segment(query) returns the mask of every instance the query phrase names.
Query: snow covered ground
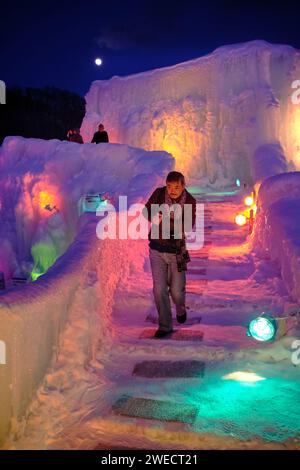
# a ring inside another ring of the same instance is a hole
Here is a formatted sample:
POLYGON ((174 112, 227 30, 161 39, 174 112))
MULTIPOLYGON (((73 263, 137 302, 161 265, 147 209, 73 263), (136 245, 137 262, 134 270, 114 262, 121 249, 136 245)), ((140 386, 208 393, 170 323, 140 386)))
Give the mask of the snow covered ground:
MULTIPOLYGON (((112 262, 122 268, 128 263, 131 267, 119 277, 111 304, 101 315, 107 315, 96 326, 101 328, 98 346, 92 361, 85 361, 82 347, 89 317, 82 308, 71 309, 57 359, 47 374, 27 414, 26 426, 16 426, 4 448, 27 449, 89 449, 100 448, 196 449, 235 448, 244 449, 299 448, 299 367, 295 367, 291 360, 293 336, 289 335, 273 344, 261 344, 245 336, 248 321, 264 310, 281 316, 294 304, 282 280, 278 265, 255 255, 250 246, 247 228, 239 228, 233 224, 234 215, 242 206, 241 195, 233 192, 211 196, 203 194, 197 195, 197 199, 205 202, 207 233, 205 246, 199 252, 193 253, 188 276, 187 293, 188 319, 186 325, 173 325, 186 334, 186 340, 156 340, 149 338, 155 327, 155 310, 152 298, 152 283, 145 241, 135 242, 134 255, 131 245, 122 260, 117 255, 112 262), (197 409, 194 421, 159 419, 155 410, 150 411, 155 417, 125 416, 111 409, 124 396, 171 403, 174 409, 184 413, 186 407, 197 409), (150 378, 132 374, 136 365, 144 361, 203 361, 205 372, 197 377, 150 378), (264 379, 253 383, 225 379, 227 375, 235 372, 250 372, 264 379), (191 341, 191 337, 202 335, 202 341, 191 341), (136 257, 138 244, 141 249, 136 257)), ((101 264, 99 274, 107 260, 111 263, 113 254, 108 245, 97 262, 101 264)), ((88 297, 95 293, 89 290, 88 297)))

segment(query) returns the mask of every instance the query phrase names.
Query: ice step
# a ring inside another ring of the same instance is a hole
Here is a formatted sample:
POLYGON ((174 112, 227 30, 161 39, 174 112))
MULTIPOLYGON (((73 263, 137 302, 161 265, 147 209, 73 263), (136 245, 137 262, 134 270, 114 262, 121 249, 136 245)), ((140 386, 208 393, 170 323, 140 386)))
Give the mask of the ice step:
MULTIPOLYGON (((116 414, 112 414, 107 417, 103 418, 94 419, 92 430, 95 443, 94 450, 133 450, 144 449, 150 450, 153 454, 153 449, 165 451, 166 449, 176 451, 181 450, 185 452, 188 450, 201 450, 205 451, 219 449, 244 450, 250 447, 250 442, 253 442, 254 448, 258 445, 256 438, 252 441, 247 440, 238 440, 228 433, 221 435, 204 433, 196 430, 192 424, 180 422, 160 421, 148 419, 138 419, 116 414)), ((259 442, 260 449, 266 450, 270 449, 270 442, 259 442)), ((82 425, 80 428, 79 440, 83 441, 82 450, 86 450, 82 436, 82 425)), ((278 444, 278 448, 286 451, 288 447, 284 444, 278 444)), ((50 448, 55 450, 63 448, 59 442, 58 445, 50 448)), ((65 436, 63 442, 65 446, 65 436)))
POLYGON ((191 262, 196 261, 200 259, 201 260, 208 260, 209 256, 207 252, 202 252, 204 253, 198 252, 197 251, 197 255, 194 251, 192 252, 190 251, 191 262))
POLYGON ((208 239, 208 237, 205 237, 203 241, 203 246, 202 244, 201 248, 191 250, 193 254, 194 253, 202 253, 205 248, 207 249, 205 250, 209 250, 211 249, 212 241, 211 239, 208 239))
POLYGON ((136 397, 125 395, 118 399, 112 407, 112 411, 117 414, 124 416, 154 420, 180 422, 192 424, 196 419, 198 412, 197 408, 189 404, 176 403, 169 401, 160 400, 136 397))
POLYGON ((199 275, 203 276, 207 274, 207 269, 205 268, 196 268, 198 267, 193 268, 191 265, 188 270, 187 274, 198 275, 199 275))
POLYGON ((5 280, 4 273, 2 272, 0 272, 0 290, 5 290, 5 280))
POLYGON ((148 329, 143 330, 140 336, 140 339, 152 339, 156 341, 165 341, 165 340, 169 341, 173 340, 178 341, 186 341, 199 342, 203 340, 203 332, 201 331, 191 330, 185 329, 175 330, 169 335, 165 337, 160 339, 154 338, 154 334, 156 330, 151 328, 146 328, 148 329))
POLYGON ((195 279, 195 280, 188 278, 186 288, 186 293, 189 294, 199 294, 199 295, 203 294, 203 293, 208 282, 208 280, 206 279, 195 279))
POLYGON ((199 377, 204 377, 205 367, 205 362, 201 361, 193 360, 186 360, 182 361, 144 361, 139 363, 135 365, 132 375, 137 376, 151 378, 166 378, 199 377))
MULTIPOLYGON (((201 323, 202 319, 202 317, 200 316, 196 316, 190 317, 188 313, 187 319, 185 323, 185 326, 197 324, 201 323)), ((151 313, 146 317, 145 321, 148 322, 150 322, 154 324, 158 324, 158 318, 157 314, 153 313, 151 313)), ((186 308, 189 309, 189 307, 186 308)))

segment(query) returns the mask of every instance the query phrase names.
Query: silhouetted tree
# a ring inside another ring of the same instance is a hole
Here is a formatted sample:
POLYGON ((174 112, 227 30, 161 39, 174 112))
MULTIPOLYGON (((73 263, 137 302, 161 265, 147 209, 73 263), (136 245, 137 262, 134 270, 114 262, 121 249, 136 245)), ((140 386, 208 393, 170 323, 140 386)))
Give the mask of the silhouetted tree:
POLYGON ((65 140, 67 132, 70 128, 79 128, 85 113, 85 99, 75 93, 50 87, 41 89, 35 88, 28 88, 24 89, 15 87, 7 90, 6 105, 0 105, 0 145, 6 136, 14 135, 47 139, 58 139, 65 140))

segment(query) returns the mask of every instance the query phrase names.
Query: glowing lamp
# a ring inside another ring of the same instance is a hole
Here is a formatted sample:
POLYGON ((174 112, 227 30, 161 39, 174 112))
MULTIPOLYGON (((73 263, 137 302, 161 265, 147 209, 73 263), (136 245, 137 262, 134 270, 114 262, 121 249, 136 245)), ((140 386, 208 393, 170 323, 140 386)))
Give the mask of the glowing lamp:
POLYGON ((31 279, 33 282, 37 280, 43 273, 38 272, 34 271, 32 271, 31 274, 31 279))
POLYGON ((103 194, 98 193, 100 194, 94 194, 86 195, 82 198, 81 199, 81 208, 82 212, 96 212, 102 208, 100 207, 104 207, 107 206, 109 197, 108 197, 107 193, 103 194))
POLYGON ((260 381, 265 380, 265 378, 258 375, 252 372, 237 371, 226 375, 221 378, 224 380, 228 380, 242 382, 254 383, 260 381))
POLYGON ((256 318, 251 321, 248 327, 247 335, 252 337, 258 341, 270 341, 274 340, 277 332, 278 326, 277 321, 273 317, 266 314, 262 314, 261 316, 256 318))
POLYGON ((240 179, 236 179, 236 186, 239 187, 241 186, 241 182, 240 179))
POLYGON ((240 226, 244 226, 247 222, 247 218, 246 216, 242 214, 237 214, 239 215, 236 215, 235 219, 235 223, 240 226))
POLYGON ((244 200, 245 205, 249 207, 253 205, 254 204, 254 200, 252 196, 247 196, 244 200))

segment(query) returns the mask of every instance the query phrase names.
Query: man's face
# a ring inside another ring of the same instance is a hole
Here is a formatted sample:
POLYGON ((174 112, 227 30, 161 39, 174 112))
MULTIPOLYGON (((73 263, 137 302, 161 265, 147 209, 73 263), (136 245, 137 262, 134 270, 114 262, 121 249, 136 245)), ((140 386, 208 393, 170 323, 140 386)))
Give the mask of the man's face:
POLYGON ((98 129, 100 132, 104 130, 104 127, 103 126, 99 126, 98 129))
POLYGON ((172 182, 167 182, 166 184, 168 193, 171 198, 175 199, 181 196, 182 193, 184 189, 184 185, 180 182, 182 181, 176 181, 172 182))

